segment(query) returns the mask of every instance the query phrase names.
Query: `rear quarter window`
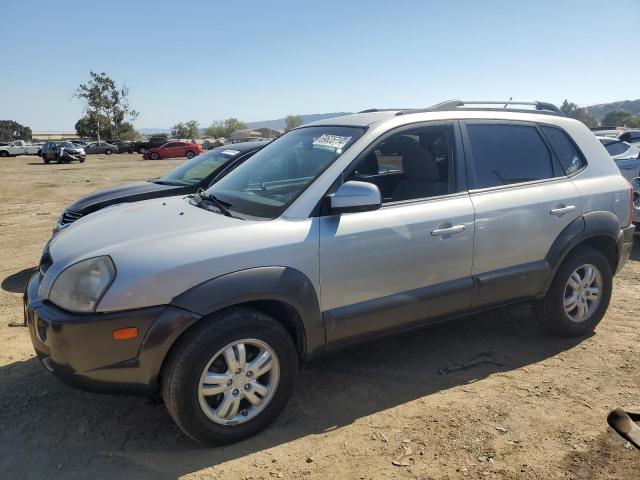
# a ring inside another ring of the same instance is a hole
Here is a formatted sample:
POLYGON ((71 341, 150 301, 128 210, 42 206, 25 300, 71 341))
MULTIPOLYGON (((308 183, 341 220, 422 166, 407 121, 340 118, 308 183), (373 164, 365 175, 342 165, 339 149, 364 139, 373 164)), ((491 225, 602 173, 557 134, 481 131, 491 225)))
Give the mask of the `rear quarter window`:
POLYGON ((586 165, 586 161, 573 142, 564 131, 556 127, 545 125, 541 125, 540 127, 552 148, 564 171, 568 175, 575 173, 586 165))

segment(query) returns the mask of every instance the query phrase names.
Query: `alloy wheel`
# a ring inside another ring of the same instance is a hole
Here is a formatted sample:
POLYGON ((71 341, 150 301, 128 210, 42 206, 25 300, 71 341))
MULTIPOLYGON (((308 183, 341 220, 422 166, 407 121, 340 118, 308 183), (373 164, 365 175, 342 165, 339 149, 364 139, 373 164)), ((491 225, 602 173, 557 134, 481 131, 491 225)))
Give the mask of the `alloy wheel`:
POLYGON ((567 315, 572 322, 581 323, 589 320, 600 303, 603 285, 602 276, 598 268, 592 264, 585 264, 577 268, 570 276, 566 284, 564 292, 564 308, 567 315))
POLYGON ((198 386, 198 397, 200 406, 204 414, 215 423, 231 426, 247 422, 261 413, 272 399, 278 384, 280 370, 279 361, 275 352, 269 345, 260 340, 250 338, 235 341, 220 349, 209 361, 203 371, 198 386))

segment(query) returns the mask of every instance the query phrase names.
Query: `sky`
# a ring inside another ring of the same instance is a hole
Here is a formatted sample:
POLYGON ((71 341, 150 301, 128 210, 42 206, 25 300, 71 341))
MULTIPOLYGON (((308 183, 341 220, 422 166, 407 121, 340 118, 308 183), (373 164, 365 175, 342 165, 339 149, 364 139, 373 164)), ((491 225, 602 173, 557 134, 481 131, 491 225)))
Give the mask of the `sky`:
POLYGON ((450 98, 540 100, 560 103, 566 98, 580 105, 640 98, 640 64, 638 53, 640 0, 620 0, 608 7, 606 2, 561 0, 455 0, 249 1, 134 1, 0 0, 0 43, 3 47, 0 76, 0 119, 10 119, 29 126, 34 130, 72 131, 83 112, 83 104, 72 96, 79 83, 88 80, 90 70, 104 72, 130 89, 130 104, 141 113, 135 122, 136 128, 169 128, 176 123, 196 119, 203 128, 213 121, 233 116, 244 121, 268 120, 294 114, 356 111, 368 108, 424 107, 450 98))

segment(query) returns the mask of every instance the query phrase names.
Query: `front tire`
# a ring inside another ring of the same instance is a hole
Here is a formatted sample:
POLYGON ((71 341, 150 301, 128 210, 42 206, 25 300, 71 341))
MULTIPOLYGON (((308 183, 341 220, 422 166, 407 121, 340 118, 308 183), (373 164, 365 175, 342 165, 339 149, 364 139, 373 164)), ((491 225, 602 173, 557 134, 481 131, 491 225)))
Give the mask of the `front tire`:
POLYGON ((588 247, 578 247, 568 255, 556 274, 550 288, 541 304, 543 317, 549 330, 558 335, 572 337, 580 337, 591 333, 602 319, 608 307, 612 291, 612 269, 606 257, 598 250, 588 247))
POLYGON ((189 159, 193 158, 195 156, 194 152, 190 151, 187 151, 186 154, 186 158, 189 159))
POLYGON ((236 308, 218 313, 186 333, 173 348, 164 366, 162 386, 164 402, 169 413, 181 429, 190 437, 200 442, 218 445, 232 443, 253 435, 271 423, 284 408, 292 392, 297 368, 297 355, 292 339, 282 325, 269 316, 250 308, 236 308))
POLYGON ((112 150, 110 149, 106 149, 105 152, 106 155, 110 155, 112 154, 112 150))
POLYGON ((0 157, 5 158, 9 156, 8 152, 3 150, 4 151, 0 151, 0 157))
POLYGON ((160 158, 158 154, 154 152, 150 154, 149 158, 153 160, 158 160, 160 158))

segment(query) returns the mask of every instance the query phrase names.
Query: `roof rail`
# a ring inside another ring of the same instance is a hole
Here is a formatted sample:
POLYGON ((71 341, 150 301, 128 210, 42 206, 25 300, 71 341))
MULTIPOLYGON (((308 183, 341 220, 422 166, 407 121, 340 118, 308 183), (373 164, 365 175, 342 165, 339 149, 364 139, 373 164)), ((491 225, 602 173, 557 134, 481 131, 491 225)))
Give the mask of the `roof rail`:
POLYGON ((379 112, 398 111, 404 111, 409 110, 411 109, 401 108, 382 108, 384 109, 376 108, 369 108, 371 109, 367 109, 357 112, 358 113, 372 113, 379 112))
POLYGON ((529 113, 536 113, 554 115, 565 116, 561 109, 551 103, 536 101, 498 101, 494 100, 486 101, 474 101, 448 100, 423 109, 413 109, 400 111, 395 115, 400 115, 423 112, 444 111, 453 111, 467 106, 480 105, 502 105, 502 107, 484 108, 477 107, 465 108, 468 110, 490 110, 494 111, 501 110, 505 110, 529 113), (521 105, 534 106, 535 110, 527 109, 506 109, 510 105, 521 105))

